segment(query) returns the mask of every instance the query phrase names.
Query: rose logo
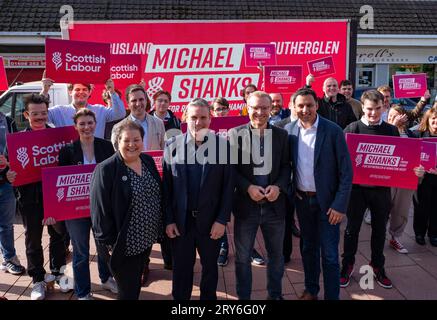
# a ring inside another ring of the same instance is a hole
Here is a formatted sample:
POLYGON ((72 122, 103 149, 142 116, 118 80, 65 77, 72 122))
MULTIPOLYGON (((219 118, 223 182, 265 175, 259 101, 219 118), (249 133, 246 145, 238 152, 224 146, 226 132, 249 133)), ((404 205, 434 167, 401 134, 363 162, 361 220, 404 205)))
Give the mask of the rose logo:
POLYGON ((356 165, 357 167, 361 165, 362 164, 363 156, 364 155, 360 154, 355 158, 356 165))
POLYGON ((147 93, 147 94, 150 100, 153 101, 153 95, 157 92, 161 90, 162 90, 162 85, 164 81, 165 80, 161 77, 155 77, 148 81, 149 88, 148 86, 147 93))
POLYGON ((27 148, 25 147, 19 147, 21 148, 17 149, 17 160, 21 163, 23 170, 29 162, 29 157, 27 153, 27 148))
POLYGON ((54 52, 52 56, 52 61, 55 65, 56 70, 57 70, 61 67, 62 63, 62 59, 61 52, 54 52))
POLYGON ((58 203, 59 202, 63 199, 65 195, 64 192, 64 188, 59 188, 56 195, 58 199, 58 203))

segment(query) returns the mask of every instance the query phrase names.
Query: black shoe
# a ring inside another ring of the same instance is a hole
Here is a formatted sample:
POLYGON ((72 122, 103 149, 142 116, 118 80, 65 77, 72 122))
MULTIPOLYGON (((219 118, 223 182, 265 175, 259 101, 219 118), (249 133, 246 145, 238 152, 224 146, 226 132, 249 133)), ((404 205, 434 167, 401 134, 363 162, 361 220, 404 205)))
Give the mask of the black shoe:
POLYGON ((425 239, 425 237, 421 235, 416 235, 415 237, 416 243, 420 245, 424 245, 426 244, 425 239))
POLYGON ((268 300, 274 300, 279 301, 284 300, 283 296, 282 295, 277 297, 272 297, 268 296, 267 299, 268 300))
POLYGON ((293 224, 291 228, 292 232, 292 233, 295 237, 300 238, 301 236, 301 232, 298 227, 294 224, 293 224))
POLYGON ((437 247, 437 237, 429 237, 430 244, 435 247, 437 247))

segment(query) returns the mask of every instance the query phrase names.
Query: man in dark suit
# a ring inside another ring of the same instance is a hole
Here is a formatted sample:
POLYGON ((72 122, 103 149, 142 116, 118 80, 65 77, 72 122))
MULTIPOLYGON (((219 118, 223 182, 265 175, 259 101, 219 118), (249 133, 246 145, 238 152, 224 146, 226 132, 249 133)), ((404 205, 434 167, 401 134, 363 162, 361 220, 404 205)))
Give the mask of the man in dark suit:
POLYGON ((208 129, 211 121, 209 105, 205 100, 197 98, 188 103, 186 116, 187 122, 187 134, 179 135, 168 141, 164 154, 163 182, 164 196, 164 216, 167 234, 171 240, 173 259, 173 284, 172 293, 175 300, 189 300, 191 296, 193 283, 193 269, 196 258, 196 248, 199 254, 202 266, 202 276, 200 286, 200 300, 217 300, 216 291, 218 279, 218 272, 217 259, 219 255, 220 245, 219 239, 223 236, 226 225, 230 218, 234 185, 233 181, 232 166, 229 160, 229 145, 227 141, 215 135, 208 129))
POLYGON ((346 213, 352 185, 352 165, 343 132, 339 126, 317 114, 318 107, 316 94, 311 89, 303 88, 296 92, 294 98, 294 107, 297 114, 298 120, 292 122, 285 127, 291 138, 293 162, 293 172, 296 208, 301 230, 302 247, 301 252, 303 261, 305 277, 305 290, 300 299, 305 300, 316 300, 319 291, 320 261, 320 251, 322 259, 325 299, 339 300, 339 261, 338 248, 340 232, 339 226, 346 213))
POLYGON ((258 227, 261 227, 268 256, 267 271, 267 279, 268 299, 277 300, 282 300, 282 288, 281 284, 284 268, 283 246, 287 190, 291 173, 288 136, 284 130, 270 125, 268 121, 272 106, 272 98, 265 92, 258 91, 251 94, 247 100, 250 123, 236 128, 230 131, 231 146, 238 156, 236 190, 234 196, 233 212, 235 217, 234 230, 234 239, 236 251, 236 260, 235 265, 238 297, 242 300, 250 299, 251 295, 252 280, 250 254, 253 247, 258 227))

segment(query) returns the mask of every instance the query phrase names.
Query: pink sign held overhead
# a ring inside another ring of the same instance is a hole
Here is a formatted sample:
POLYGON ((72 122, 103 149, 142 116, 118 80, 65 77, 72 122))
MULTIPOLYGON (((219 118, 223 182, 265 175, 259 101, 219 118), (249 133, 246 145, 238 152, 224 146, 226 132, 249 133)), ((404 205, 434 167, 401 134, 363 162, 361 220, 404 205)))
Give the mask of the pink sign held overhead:
POLYGON ((79 83, 105 83, 110 77, 110 43, 100 43, 52 39, 46 39, 46 77, 53 79, 56 82, 79 83))
POLYGON ((353 184, 360 184, 376 186, 396 187, 415 190, 418 184, 418 179, 414 172, 414 168, 420 166, 421 144, 421 140, 417 139, 409 139, 398 137, 357 134, 351 134, 347 133, 346 139, 353 166, 353 184))
POLYGON ((67 144, 79 138, 77 132, 72 125, 67 127, 53 128, 35 131, 28 131, 9 134, 6 135, 7 142, 10 165, 10 169, 18 173, 13 185, 18 186, 31 183, 36 182, 41 180, 41 168, 58 166, 58 157, 60 149, 67 144))
POLYGON ((394 98, 407 98, 422 97, 425 93, 427 89, 427 75, 424 73, 417 73, 419 74, 396 75, 392 76, 393 80, 394 98))
POLYGON ((266 43, 268 44, 245 44, 244 50, 245 54, 245 67, 256 67, 260 65, 264 66, 267 65, 277 65, 276 54, 276 48, 274 44, 266 43))
POLYGON ((302 66, 296 66, 265 66, 264 71, 265 91, 269 93, 292 93, 296 91, 303 86, 303 70, 302 66))
POLYGON ((142 63, 141 59, 141 55, 111 55, 110 61, 111 67, 111 77, 116 87, 122 87, 124 88, 131 84, 138 83, 141 81, 142 70, 141 69, 142 63))
POLYGON ((319 59, 310 61, 307 62, 309 73, 313 75, 315 77, 319 77, 328 75, 335 74, 335 70, 334 61, 332 56, 331 56, 319 59))
POLYGON ((145 153, 152 157, 154 161, 158 171, 161 178, 163 177, 163 169, 162 165, 163 159, 163 150, 152 150, 144 152, 145 153))
POLYGON ((6 72, 4 66, 4 64, 3 57, 0 57, 0 91, 4 91, 8 89, 8 82, 6 72))
POLYGON ((52 217, 57 221, 62 221, 90 217, 90 186, 92 175, 96 165, 92 164, 90 165, 64 166, 60 167, 46 168, 42 170, 43 204, 44 208, 44 218, 52 217))
POLYGON ((429 171, 431 169, 435 169, 437 164, 437 143, 429 142, 425 141, 427 140, 422 140, 421 149, 421 165, 424 167, 425 171, 429 171))

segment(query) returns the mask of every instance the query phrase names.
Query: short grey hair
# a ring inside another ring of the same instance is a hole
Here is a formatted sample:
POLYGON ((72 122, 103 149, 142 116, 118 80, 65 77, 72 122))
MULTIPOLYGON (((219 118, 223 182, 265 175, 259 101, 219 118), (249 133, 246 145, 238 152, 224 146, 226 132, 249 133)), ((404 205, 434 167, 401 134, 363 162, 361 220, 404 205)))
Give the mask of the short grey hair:
POLYGON ((190 106, 207 107, 208 109, 210 108, 209 104, 205 99, 201 98, 194 98, 188 103, 187 108, 190 106))
POLYGON ((267 98, 269 100, 270 104, 271 105, 273 101, 270 95, 267 93, 263 91, 255 91, 250 94, 247 99, 248 100, 252 97, 256 97, 261 99, 262 98, 267 98))
POLYGON ((114 126, 111 133, 111 141, 116 152, 117 151, 119 150, 119 142, 121 138, 121 136, 124 131, 131 130, 138 130, 140 133, 142 139, 144 139, 145 132, 143 127, 135 121, 128 118, 125 118, 114 126))

